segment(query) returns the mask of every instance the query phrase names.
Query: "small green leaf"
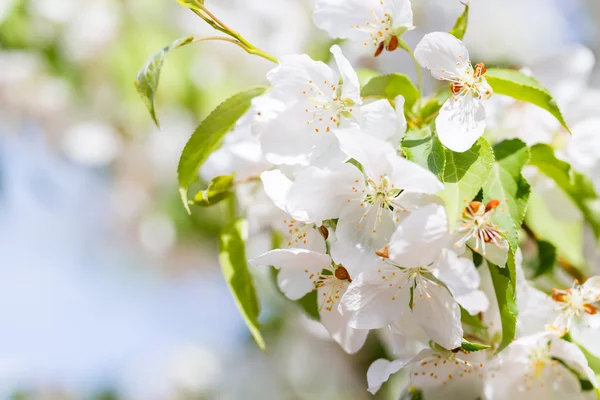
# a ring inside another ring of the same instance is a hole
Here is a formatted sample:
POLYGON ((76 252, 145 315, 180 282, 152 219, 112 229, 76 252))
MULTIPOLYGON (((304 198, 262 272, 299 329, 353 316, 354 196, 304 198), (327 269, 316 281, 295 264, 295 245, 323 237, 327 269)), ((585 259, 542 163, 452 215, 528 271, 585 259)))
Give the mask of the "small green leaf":
POLYGON ((551 272, 556 263, 557 259, 557 254, 555 246, 549 242, 544 240, 537 240, 538 254, 538 262, 535 268, 533 277, 536 278, 549 272, 551 272))
POLYGON ((158 51, 149 58, 144 65, 138 72, 134 84, 138 93, 146 106, 157 126, 160 126, 156 114, 154 100, 158 87, 161 70, 166 56, 171 51, 188 44, 194 40, 194 36, 191 35, 186 37, 178 39, 169 45, 158 51))
POLYGON ((409 130, 404 137, 402 141, 402 147, 407 159, 416 163, 426 168, 441 179, 444 175, 445 153, 442 145, 437 136, 433 134, 431 127, 427 126, 425 128, 409 130))
POLYGON ((491 346, 488 345, 476 343, 472 343, 464 339, 461 345, 461 349, 468 352, 474 352, 487 349, 491 346))
POLYGON ((237 94, 231 97, 222 103, 197 127, 184 148, 179 161, 178 170, 178 177, 181 197, 185 207, 189 211, 187 196, 188 187, 197 180, 198 174, 198 170, 212 152, 219 148, 225 135, 235 124, 240 117, 245 114, 250 107, 252 99, 263 94, 267 89, 263 87, 257 87, 237 94))
POLYGON ((451 231, 455 228, 458 220, 461 216, 464 209, 478 192, 490 174, 492 166, 494 162, 494 155, 491 147, 485 139, 481 138, 467 151, 462 153, 458 153, 445 149, 445 156, 446 160, 444 172, 444 190, 439 194, 445 201, 446 208, 449 219, 449 224, 451 231))
POLYGON ((490 272, 493 284, 502 324, 502 340, 496 352, 500 352, 505 348, 513 341, 516 331, 516 327, 518 311, 516 301, 515 291, 510 277, 509 268, 500 268, 488 262, 490 272))
MULTIPOLYGON (((483 186, 483 202, 486 203, 492 199, 499 200, 500 204, 495 210, 494 221, 499 227, 509 243, 510 247, 509 260, 514 257, 518 244, 518 238, 520 227, 523 221, 531 192, 529 184, 520 172, 529 160, 529 150, 523 142, 517 139, 504 141, 494 146, 495 161, 488 179, 483 186)), ((509 273, 514 286, 516 282, 516 271, 511 269, 509 273)))
POLYGON ((553 148, 545 144, 536 144, 531 149, 531 157, 530 164, 536 166, 542 173, 550 178, 566 193, 579 209, 590 224, 597 238, 600 238, 600 215, 597 210, 593 208, 591 202, 597 199, 598 197, 594 190, 593 185, 589 179, 583 175, 574 171, 567 162, 560 160, 555 156, 553 148))
POLYGON ((211 180, 206 190, 200 191, 194 195, 194 204, 202 206, 211 206, 227 198, 232 192, 234 185, 234 175, 229 175, 227 176, 217 176, 211 180))
POLYGON ((484 330, 488 329, 487 328, 481 321, 477 315, 470 315, 465 309, 461 307, 460 309, 461 311, 461 322, 465 325, 469 326, 477 331, 484 330))
POLYGON ((570 131, 555 100, 549 92, 534 78, 515 70, 495 68, 489 68, 485 74, 490 85, 496 94, 506 95, 515 99, 531 103, 546 110, 552 114, 570 134, 570 131))
POLYGON ((420 96, 419 91, 407 76, 399 73, 394 73, 375 77, 368 81, 366 85, 361 88, 361 95, 364 97, 374 97, 385 98, 392 101, 399 95, 403 96, 405 100, 405 110, 409 110, 420 96))
POLYGON ((466 3, 463 13, 458 17, 456 22, 454 26, 451 30, 450 33, 460 40, 464 38, 466 31, 468 23, 469 3, 466 3))
POLYGON ((247 230, 247 222, 240 218, 224 227, 221 233, 219 243, 219 261, 226 281, 231 291, 236 304, 244 320, 256 342, 261 349, 265 351, 265 343, 260 332, 258 320, 259 312, 259 306, 252 277, 248 269, 245 248, 245 242, 244 238, 247 230))

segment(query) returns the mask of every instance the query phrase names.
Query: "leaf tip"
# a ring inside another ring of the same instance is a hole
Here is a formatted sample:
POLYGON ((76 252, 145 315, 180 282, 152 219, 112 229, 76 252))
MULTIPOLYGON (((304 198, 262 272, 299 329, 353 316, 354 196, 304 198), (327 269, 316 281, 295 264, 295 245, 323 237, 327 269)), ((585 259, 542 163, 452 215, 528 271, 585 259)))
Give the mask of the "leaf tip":
POLYGON ((180 188, 179 190, 182 202, 189 216, 190 214, 191 216, 191 211, 189 207, 187 196, 187 189, 185 188, 180 188))

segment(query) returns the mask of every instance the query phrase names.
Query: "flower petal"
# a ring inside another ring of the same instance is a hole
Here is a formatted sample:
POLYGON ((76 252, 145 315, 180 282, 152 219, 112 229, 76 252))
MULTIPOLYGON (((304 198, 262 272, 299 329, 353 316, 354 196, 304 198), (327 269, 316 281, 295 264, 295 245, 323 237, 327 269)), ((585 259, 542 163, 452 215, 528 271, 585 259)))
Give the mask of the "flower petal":
POLYGON ((430 338, 443 347, 450 350, 459 347, 462 342, 463 331, 461 321, 460 309, 457 303, 446 288, 432 281, 428 281, 426 287, 417 286, 414 291, 412 312, 415 318, 423 330, 427 333, 430 338))
POLYGON ((365 273, 362 273, 351 283, 341 300, 340 309, 344 315, 348 315, 348 322, 350 326, 359 329, 375 329, 385 327, 400 319, 404 311, 408 308, 409 294, 408 287, 404 284, 402 289, 398 289, 397 285, 388 286, 385 281, 383 284, 377 284, 368 279, 365 273))
POLYGON ((334 57, 342 79, 343 84, 342 87, 342 99, 351 98, 355 103, 359 103, 361 101, 359 80, 357 75, 350 63, 343 54, 341 48, 337 45, 333 45, 330 50, 334 57))
POLYGON ((345 292, 348 283, 336 280, 332 284, 322 286, 318 288, 318 300, 320 301, 324 298, 332 298, 331 304, 326 304, 319 307, 319 311, 321 322, 329 332, 332 337, 342 348, 347 354, 352 354, 358 351, 363 345, 367 337, 369 330, 355 329, 348 325, 348 315, 342 315, 339 309, 339 299, 345 292))
POLYGON ((434 32, 426 35, 423 38, 417 45, 414 51, 415 57, 420 65, 429 70, 433 77, 437 79, 450 79, 454 76, 462 74, 468 66, 470 61, 468 51, 465 45, 461 41, 451 34, 444 32, 434 32))
POLYGON ((264 171, 260 176, 265 192, 277 207, 285 212, 287 212, 285 201, 287 194, 293 183, 288 177, 283 174, 279 169, 269 171, 264 171))
POLYGON ((248 261, 253 266, 271 265, 280 270, 277 277, 279 287, 284 294, 289 298, 293 300, 298 300, 315 289, 314 277, 320 274, 323 269, 329 269, 331 265, 331 258, 327 255, 303 249, 276 249, 248 261))
POLYGON ((387 175, 391 172, 391 168, 386 154, 396 157, 395 151, 391 144, 370 136, 357 126, 354 125, 348 128, 336 130, 333 132, 338 139, 341 150, 350 157, 355 159, 362 165, 367 176, 373 179, 379 180, 379 175, 387 175))
POLYGON ((368 33, 353 27, 357 25, 363 25, 371 16, 370 12, 373 10, 379 14, 383 15, 382 6, 378 0, 317 0, 313 15, 313 21, 317 27, 328 32, 331 37, 358 40, 362 40, 369 37, 368 33))
POLYGON ((374 253, 389 243, 395 228, 392 212, 387 209, 375 206, 361 205, 360 201, 353 201, 344 206, 339 218, 336 230, 337 241, 332 244, 331 253, 333 258, 351 271, 351 275, 357 275, 366 268, 380 262, 379 257, 374 253))
POLYGON ((432 204, 415 211, 399 224, 396 231, 393 235, 390 242, 389 253, 390 259, 398 265, 409 268, 429 266, 441 255, 441 250, 447 246, 449 242, 450 236, 448 231, 446 214, 443 205, 432 204))
MULTIPOLYGON (((360 117, 359 124, 363 131, 368 135, 382 140, 386 140, 397 134, 399 128, 399 124, 398 120, 399 116, 387 100, 383 99, 362 106, 360 109, 360 117)), ((406 121, 404 118, 404 122, 406 125, 406 121)))
POLYGON ((439 192, 443 189, 443 185, 437 177, 428 170, 415 163, 395 155, 386 155, 392 167, 392 171, 390 174, 390 181, 398 188, 413 192, 430 194, 434 194, 439 192))
POLYGON ((389 361, 385 359, 378 359, 371 364, 367 372, 368 391, 372 394, 375 394, 388 379, 393 374, 397 372, 411 362, 410 358, 406 359, 400 359, 392 361, 389 361))
POLYGON ((451 97, 445 102, 436 118, 436 129, 440 140, 444 146, 453 151, 458 152, 463 152, 469 150, 472 146, 482 135, 486 126, 486 122, 485 109, 481 101, 469 94, 456 98, 451 97))

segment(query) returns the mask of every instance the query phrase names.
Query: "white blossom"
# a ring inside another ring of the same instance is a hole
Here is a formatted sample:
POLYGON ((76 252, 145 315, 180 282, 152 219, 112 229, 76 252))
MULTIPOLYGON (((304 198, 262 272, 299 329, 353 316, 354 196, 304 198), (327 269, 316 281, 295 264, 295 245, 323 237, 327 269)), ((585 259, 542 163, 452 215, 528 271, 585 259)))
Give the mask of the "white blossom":
POLYGON ((429 70, 434 78, 450 82, 450 88, 452 95, 443 105, 436 119, 436 129, 441 142, 450 149, 457 152, 463 152, 469 149, 484 132, 486 125, 486 115, 483 101, 491 97, 492 89, 485 78, 486 66, 482 63, 472 66, 468 51, 463 42, 449 33, 439 32, 434 32, 426 35, 415 48, 415 56, 420 65, 429 70))

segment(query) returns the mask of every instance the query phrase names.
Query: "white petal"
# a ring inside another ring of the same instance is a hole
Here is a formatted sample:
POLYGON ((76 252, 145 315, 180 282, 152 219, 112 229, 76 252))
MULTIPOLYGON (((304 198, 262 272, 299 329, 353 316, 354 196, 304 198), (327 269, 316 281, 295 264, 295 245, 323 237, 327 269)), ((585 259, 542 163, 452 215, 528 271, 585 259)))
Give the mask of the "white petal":
POLYGON ((300 103, 296 103, 282 113, 274 119, 265 124, 263 133, 260 138, 261 146, 266 159, 270 162, 276 165, 309 165, 314 152, 322 154, 335 138, 331 135, 324 135, 323 132, 317 132, 303 120, 305 111, 304 106, 300 103))
POLYGON ((292 185, 292 181, 279 170, 264 171, 260 176, 265 192, 277 207, 285 212, 287 212, 285 201, 287 194, 292 185))
POLYGON ((293 300, 299 299, 308 293, 313 291, 315 287, 314 280, 314 275, 320 275, 322 270, 330 268, 331 262, 331 258, 327 255, 303 249, 276 249, 266 253, 249 261, 250 264, 254 266, 271 265, 281 270, 278 274, 278 284, 283 293, 289 298, 293 300))
POLYGON ((350 164, 343 164, 334 169, 322 169, 314 167, 309 167, 300 172, 288 193, 287 204, 291 214, 296 215, 302 215, 304 221, 311 221, 319 223, 323 220, 339 217, 341 210, 348 201, 356 197, 353 187, 360 188, 364 185, 362 173, 354 166, 350 164))
POLYGON ((355 159, 362 165, 367 176, 378 181, 380 175, 386 175, 390 173, 391 169, 388 159, 385 155, 388 154, 395 156, 395 151, 392 146, 388 143, 368 135, 357 126, 334 131, 335 135, 338 139, 341 150, 350 157, 355 159))
POLYGON ((345 38, 355 40, 362 40, 369 37, 368 33, 352 28, 356 25, 364 25, 367 20, 371 18, 370 13, 372 9, 382 15, 383 14, 382 7, 379 0, 317 0, 314 11, 313 20, 317 27, 326 31, 334 38, 345 38))
POLYGON ((334 57, 340 73, 343 82, 342 91, 342 99, 349 98, 357 103, 361 101, 359 80, 357 75, 349 61, 344 56, 341 49, 338 45, 333 45, 330 50, 334 57))
POLYGON ((404 111, 405 100, 403 96, 399 95, 394 99, 395 106, 395 110, 397 117, 397 124, 396 133, 390 138, 388 140, 394 148, 398 148, 399 145, 405 134, 407 130, 407 122, 404 111))
POLYGON ((369 208, 367 204, 361 207, 359 201, 353 201, 345 205, 339 217, 336 230, 337 240, 332 246, 331 253, 336 262, 343 264, 353 274, 357 274, 365 268, 381 262, 375 252, 389 243, 395 228, 392 211, 374 206, 369 208))
POLYGON ((383 140, 387 140, 398 132, 398 116, 393 108, 387 100, 383 99, 362 106, 360 109, 360 117, 359 124, 363 131, 368 135, 383 140))
POLYGON ((443 189, 443 185, 437 177, 428 170, 415 163, 395 155, 386 155, 392 167, 392 171, 390 175, 390 181, 395 187, 414 192, 432 194, 437 193, 443 189))
MULTIPOLYGON (((496 265, 501 268, 505 267, 507 261, 509 248, 509 243, 505 240, 500 240, 497 245, 491 242, 485 244, 485 253, 482 253, 482 249, 478 248, 477 250, 481 255, 492 263, 496 265)), ((468 246, 472 249, 475 249, 476 244, 476 240, 472 238, 467 241, 468 246)))
POLYGON ((554 357, 558 358, 579 374, 579 376, 587 379, 597 387, 597 385, 594 372, 589 368, 587 359, 583 353, 576 344, 557 338, 552 340, 550 347, 550 354, 554 357))
POLYGON ((483 291, 478 290, 480 281, 479 275, 473 261, 467 258, 459 257, 452 251, 446 250, 437 265, 436 277, 444 282, 458 303, 472 315, 487 311, 489 304, 489 300, 483 291))
POLYGON ((372 394, 375 394, 388 379, 393 374, 397 372, 408 364, 412 359, 402 359, 391 361, 383 359, 378 359, 371 364, 367 372, 368 391, 372 394))
POLYGON ((460 309, 457 303, 445 287, 430 281, 425 289, 418 286, 414 289, 413 306, 412 310, 415 318, 423 330, 427 333, 430 338, 443 347, 450 350, 459 347, 462 342, 463 331, 461 323, 460 309))
POLYGON ((440 255, 441 249, 447 246, 450 238, 447 226, 447 220, 444 207, 436 204, 433 204, 422 208, 412 213, 398 225, 397 230, 391 238, 389 252, 390 259, 398 265, 409 268, 427 266, 433 263, 440 255))
POLYGON ((336 280, 334 284, 326 285, 319 287, 318 292, 318 299, 321 303, 322 299, 327 298, 332 295, 331 291, 340 291, 333 294, 333 300, 331 304, 325 304, 320 306, 320 311, 319 311, 321 322, 329 332, 331 336, 342 348, 347 353, 352 354, 358 351, 363 346, 368 334, 369 330, 354 329, 348 325, 348 317, 341 314, 338 307, 340 301, 335 296, 341 297, 345 292, 347 284, 340 281, 336 280))
POLYGON ((448 79, 453 75, 460 75, 467 67, 470 60, 468 51, 463 42, 451 34, 443 32, 434 32, 426 35, 423 38, 417 45, 414 51, 417 60, 421 66, 429 70, 434 78, 438 79, 443 78, 448 79))
POLYGON ((324 93, 331 93, 330 84, 338 84, 338 78, 333 70, 323 62, 312 60, 307 54, 302 55, 289 55, 280 57, 279 62, 279 66, 270 71, 267 75, 267 78, 275 88, 280 89, 287 94, 297 98, 305 98, 303 91, 307 91, 312 82, 324 93))
POLYGON ((486 122, 485 109, 482 102, 469 94, 462 96, 456 100, 452 97, 445 102, 436 118, 436 130, 439 138, 443 145, 455 152, 463 152, 469 150, 472 146, 482 135, 486 126, 486 122))
POLYGON ((343 314, 348 316, 349 325, 357 329, 375 329, 385 327, 397 321, 408 307, 409 291, 406 285, 403 285, 403 289, 398 290, 396 285, 389 287, 384 281, 384 284, 376 284, 366 279, 366 274, 360 274, 350 285, 342 298, 340 308, 343 314))
POLYGON ((408 31, 414 29, 413 20, 413 13, 410 0, 393 0, 393 11, 392 15, 393 25, 394 28, 400 27, 404 27, 408 31))

